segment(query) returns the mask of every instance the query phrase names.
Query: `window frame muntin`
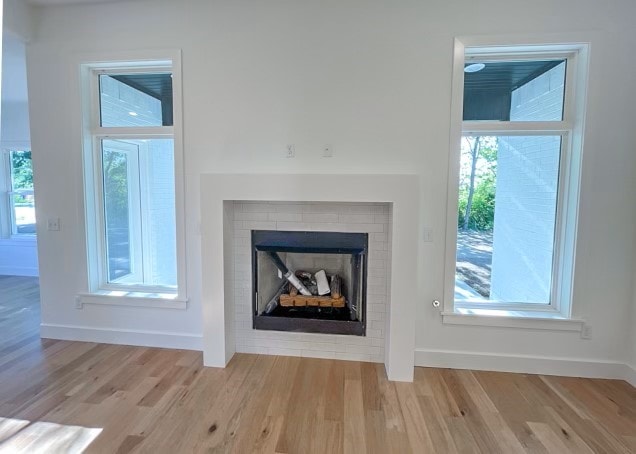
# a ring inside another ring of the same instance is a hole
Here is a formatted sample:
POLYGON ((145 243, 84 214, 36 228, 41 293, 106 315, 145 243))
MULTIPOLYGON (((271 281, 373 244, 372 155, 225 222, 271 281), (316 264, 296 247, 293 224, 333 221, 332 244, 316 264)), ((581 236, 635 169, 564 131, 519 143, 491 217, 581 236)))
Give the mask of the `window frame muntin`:
POLYGON ((526 317, 530 314, 552 313, 567 318, 571 317, 576 237, 576 225, 568 227, 566 220, 578 219, 578 203, 580 183, 582 144, 582 129, 585 105, 584 89, 586 84, 586 73, 580 72, 588 57, 588 45, 579 43, 539 45, 528 44, 494 45, 486 39, 455 38, 453 62, 450 141, 451 149, 449 155, 444 278, 443 316, 464 316, 456 312, 456 308, 475 308, 472 303, 455 303, 455 275, 456 267, 458 186, 462 136, 476 134, 501 136, 522 135, 558 135, 562 137, 557 198, 557 207, 550 295, 550 304, 534 303, 482 303, 476 308, 518 312, 524 315, 511 315, 526 317), (468 58, 481 61, 490 60, 518 61, 522 59, 530 60, 551 58, 567 60, 562 121, 537 122, 519 121, 463 121, 464 66, 468 58), (553 265, 558 259, 558 266, 553 265))

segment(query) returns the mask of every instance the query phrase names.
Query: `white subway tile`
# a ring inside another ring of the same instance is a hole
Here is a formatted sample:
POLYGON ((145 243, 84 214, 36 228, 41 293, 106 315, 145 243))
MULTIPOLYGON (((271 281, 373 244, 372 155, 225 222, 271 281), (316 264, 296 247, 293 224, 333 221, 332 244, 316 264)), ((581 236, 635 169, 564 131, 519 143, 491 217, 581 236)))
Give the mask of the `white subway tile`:
POLYGON ((251 221, 268 221, 268 212, 251 212, 253 211, 241 212, 234 212, 234 221, 245 221, 243 220, 251 221))
POLYGON ((310 226, 309 230, 317 231, 330 232, 343 232, 347 231, 342 224, 338 223, 312 223, 308 225, 310 226))
POLYGON ((373 268, 378 269, 386 269, 387 265, 387 261, 377 258, 371 259, 370 257, 368 264, 368 268, 371 269, 373 268))
POLYGON ((373 215, 373 222, 378 223, 382 223, 386 224, 390 221, 390 217, 388 213, 377 213, 373 215))
POLYGON ((370 261, 375 260, 385 260, 385 262, 388 258, 388 251, 384 250, 380 251, 376 250, 371 250, 369 253, 369 259, 370 261))
POLYGON ((271 204, 272 212, 285 213, 297 213, 299 214, 303 212, 302 204, 296 203, 279 202, 275 202, 271 204))
POLYGON ((306 223, 338 223, 339 219, 338 213, 304 213, 302 216, 302 220, 306 223))
POLYGON ((336 359, 344 360, 353 361, 372 362, 371 355, 351 352, 338 352, 334 354, 336 359))
POLYGON ((382 224, 345 223, 341 223, 343 233, 344 232, 350 232, 354 233, 358 232, 361 233, 382 232, 384 229, 384 225, 382 224))
POLYGON ((251 234, 250 230, 242 229, 236 229, 235 227, 234 234, 234 238, 245 238, 249 241, 251 241, 251 234))
POLYGON ((379 346, 383 348, 385 347, 385 339, 383 338, 371 338, 371 345, 375 346, 379 346))
POLYGON ((346 345, 346 352, 360 353, 372 355, 370 354, 378 354, 382 352, 382 347, 370 346, 350 345, 346 345))
POLYGON ((366 332, 367 336, 367 337, 374 338, 379 338, 383 337, 383 330, 381 329, 373 329, 367 328, 366 332))
POLYGON ((312 358, 331 359, 335 359, 336 355, 335 352, 329 351, 307 350, 301 350, 301 356, 303 357, 312 358))
POLYGON ((264 212, 266 213, 272 210, 268 203, 259 202, 242 202, 244 203, 235 204, 235 212, 264 212))
POLYGON ((340 203, 339 206, 339 212, 343 214, 355 214, 366 215, 373 214, 375 208, 374 204, 368 203, 340 203))
POLYGON ((384 363, 385 361, 385 355, 383 354, 379 354, 377 355, 371 355, 370 358, 370 362, 379 363, 384 363))
POLYGON ((371 233, 370 236, 370 240, 376 242, 388 242, 388 235, 387 230, 389 229, 385 229, 385 231, 376 233, 371 233))
POLYGON ((304 204, 302 209, 304 213, 339 213, 341 204, 337 203, 325 202, 317 202, 315 203, 308 203, 304 204))
POLYGON ((370 214, 339 214, 339 222, 349 224, 374 224, 374 215, 370 214))
POLYGON ((299 349, 276 348, 267 348, 267 353, 271 355, 288 356, 297 356, 297 357, 301 356, 301 350, 299 349))
POLYGON ((277 230, 288 231, 307 231, 311 230, 311 225, 301 222, 295 222, 277 221, 276 226, 277 230))
POLYGON ((236 349, 238 353, 243 353, 262 354, 268 354, 268 350, 266 348, 253 346, 244 346, 237 344, 237 345, 236 349))
POLYGON ((379 242, 373 241, 369 243, 369 249, 372 251, 384 251, 388 250, 388 243, 384 242, 379 242))
POLYGON ((385 328, 387 263, 388 257, 388 224, 390 220, 388 204, 255 202, 235 203, 233 242, 235 258, 235 273, 242 276, 232 283, 234 290, 234 308, 237 351, 254 353, 343 359, 382 362, 384 357, 384 340, 382 336, 385 328), (252 329, 251 260, 251 229, 307 230, 369 233, 370 243, 368 313, 367 336, 326 335, 322 334, 264 331, 252 329))
POLYGON ((378 321, 383 323, 384 325, 385 316, 384 312, 376 312, 368 311, 367 314, 367 321, 378 321))
POLYGON ((269 212, 268 215, 268 220, 273 221, 303 222, 303 213, 281 212, 269 212))
POLYGON ((320 350, 337 352, 338 351, 345 351, 346 345, 338 343, 322 343, 304 342, 304 349, 311 350, 320 350))
POLYGON ((242 229, 253 230, 272 230, 276 229, 276 221, 234 221, 237 222, 242 222, 242 229))

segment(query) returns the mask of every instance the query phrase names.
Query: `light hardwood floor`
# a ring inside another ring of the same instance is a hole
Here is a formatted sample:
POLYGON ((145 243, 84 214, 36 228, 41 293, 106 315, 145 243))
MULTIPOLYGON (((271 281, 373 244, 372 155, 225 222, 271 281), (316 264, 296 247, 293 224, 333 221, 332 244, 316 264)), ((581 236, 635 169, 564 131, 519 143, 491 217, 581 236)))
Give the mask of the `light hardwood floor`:
POLYGON ((636 390, 625 382, 516 374, 417 368, 414 384, 388 382, 381 364, 238 354, 226 370, 203 368, 201 354, 197 352, 38 339, 38 285, 36 279, 0 277, 0 452, 78 452, 115 453, 135 452, 162 453, 220 452, 337 453, 423 453, 484 452, 623 453, 636 452, 636 390))

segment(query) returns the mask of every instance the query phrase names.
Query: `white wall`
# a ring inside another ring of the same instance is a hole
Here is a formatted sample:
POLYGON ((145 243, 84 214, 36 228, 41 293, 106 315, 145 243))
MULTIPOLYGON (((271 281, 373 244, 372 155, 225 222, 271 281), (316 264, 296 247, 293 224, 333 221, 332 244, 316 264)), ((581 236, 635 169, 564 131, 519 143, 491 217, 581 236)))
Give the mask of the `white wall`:
POLYGON ((24 0, 4 0, 0 4, 3 4, 3 30, 21 38, 25 41, 29 41, 33 35, 33 29, 34 27, 32 14, 34 9, 24 0))
POLYGON ((36 163, 39 219, 58 215, 62 220, 61 232, 40 231, 43 323, 201 335, 201 290, 198 177, 203 172, 419 173, 423 178, 421 223, 432 232, 432 242, 420 244, 420 279, 418 291, 417 344, 419 349, 625 361, 628 355, 627 338, 632 290, 636 190, 633 117, 635 60, 628 57, 636 44, 636 33, 632 21, 636 6, 631 0, 615 0, 601 4, 594 0, 515 2, 499 0, 444 2, 358 0, 330 2, 268 0, 263 2, 138 0, 134 2, 46 8, 39 10, 37 36, 28 51, 32 138, 36 163), (573 312, 587 318, 594 331, 591 341, 572 333, 442 325, 439 313, 429 303, 442 295, 453 36, 481 34, 546 34, 546 41, 590 39, 592 48, 573 312), (189 309, 185 311, 112 307, 74 308, 73 298, 86 282, 81 189, 81 157, 76 70, 72 65, 77 53, 162 47, 183 49, 184 126, 189 309), (335 158, 322 159, 320 147, 327 143, 334 145, 335 158), (296 143, 296 159, 285 159, 282 154, 287 143, 296 143))

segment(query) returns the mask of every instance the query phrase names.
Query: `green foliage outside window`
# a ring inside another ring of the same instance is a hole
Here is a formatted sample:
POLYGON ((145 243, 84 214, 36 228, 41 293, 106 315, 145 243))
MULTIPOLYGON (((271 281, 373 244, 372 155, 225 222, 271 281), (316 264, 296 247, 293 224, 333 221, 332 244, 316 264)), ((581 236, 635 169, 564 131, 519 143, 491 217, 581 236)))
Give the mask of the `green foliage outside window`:
POLYGON ((33 172, 31 156, 31 151, 11 151, 10 155, 11 161, 11 176, 12 190, 15 191, 14 196, 14 204, 18 206, 22 205, 33 206, 33 194, 21 192, 24 191, 33 191, 33 172))
POLYGON ((462 145, 459 193, 458 216, 458 225, 459 229, 486 230, 492 230, 494 222, 496 179, 497 159, 497 152, 498 146, 496 137, 464 137, 462 145))

